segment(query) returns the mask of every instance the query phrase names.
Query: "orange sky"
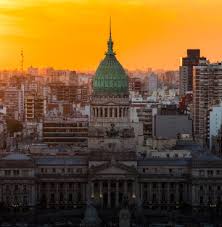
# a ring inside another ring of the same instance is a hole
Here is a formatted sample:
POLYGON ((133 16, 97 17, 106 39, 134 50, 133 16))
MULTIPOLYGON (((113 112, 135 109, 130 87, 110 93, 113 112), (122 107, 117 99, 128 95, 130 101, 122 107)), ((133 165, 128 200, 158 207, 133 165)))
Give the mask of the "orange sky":
POLYGON ((129 69, 145 69, 149 67, 168 69, 174 69, 178 68, 180 57, 186 55, 186 48, 200 48, 203 54, 213 61, 222 59, 222 31, 221 27, 222 21, 222 0, 0 0, 0 68, 19 68, 20 51, 23 47, 25 58, 25 68, 31 65, 41 67, 48 66, 52 66, 56 68, 67 68, 79 70, 95 70, 106 50, 106 43, 108 36, 109 16, 112 16, 114 48, 117 53, 118 58, 125 67, 129 69))

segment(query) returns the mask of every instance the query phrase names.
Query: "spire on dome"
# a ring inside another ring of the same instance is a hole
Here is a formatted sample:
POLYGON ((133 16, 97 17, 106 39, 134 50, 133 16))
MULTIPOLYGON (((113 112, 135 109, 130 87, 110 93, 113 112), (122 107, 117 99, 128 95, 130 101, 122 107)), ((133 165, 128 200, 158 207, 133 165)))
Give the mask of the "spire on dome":
POLYGON ((111 16, 110 18, 110 30, 109 39, 107 43, 108 45, 108 50, 106 54, 115 55, 114 51, 113 53, 113 48, 112 33, 111 20, 111 16))
POLYGON ((112 40, 112 33, 111 20, 111 16, 110 19, 110 34, 109 39, 112 40))

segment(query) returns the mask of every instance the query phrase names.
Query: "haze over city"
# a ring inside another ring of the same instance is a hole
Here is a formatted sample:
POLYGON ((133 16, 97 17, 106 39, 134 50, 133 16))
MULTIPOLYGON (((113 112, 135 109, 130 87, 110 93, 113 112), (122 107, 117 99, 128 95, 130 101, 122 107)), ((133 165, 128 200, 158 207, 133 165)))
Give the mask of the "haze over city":
POLYGON ((183 0, 126 0, 122 1, 80 0, 46 0, 42 1, 30 0, 0 0, 0 16, 1 20, 0 29, 0 69, 10 69, 19 68, 20 54, 20 50, 23 49, 25 56, 24 67, 32 65, 39 67, 52 66, 58 68, 68 68, 86 71, 91 70, 95 70, 105 51, 108 31, 109 17, 112 16, 113 30, 114 48, 125 68, 132 69, 146 69, 149 67, 156 69, 178 69, 179 58, 185 54, 186 48, 201 48, 203 55, 208 56, 213 62, 221 59, 222 48, 220 44, 222 32, 219 28, 222 22, 221 13, 222 1, 218 0, 191 0, 187 1, 183 0))

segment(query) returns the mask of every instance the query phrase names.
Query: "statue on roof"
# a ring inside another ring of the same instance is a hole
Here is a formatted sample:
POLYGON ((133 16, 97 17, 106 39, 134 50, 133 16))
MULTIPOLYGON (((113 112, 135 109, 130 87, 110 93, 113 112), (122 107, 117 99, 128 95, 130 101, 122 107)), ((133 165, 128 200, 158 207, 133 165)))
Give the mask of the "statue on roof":
POLYGON ((115 137, 119 136, 119 129, 118 131, 115 127, 115 124, 112 123, 111 125, 111 129, 106 131, 107 136, 110 137, 115 137))

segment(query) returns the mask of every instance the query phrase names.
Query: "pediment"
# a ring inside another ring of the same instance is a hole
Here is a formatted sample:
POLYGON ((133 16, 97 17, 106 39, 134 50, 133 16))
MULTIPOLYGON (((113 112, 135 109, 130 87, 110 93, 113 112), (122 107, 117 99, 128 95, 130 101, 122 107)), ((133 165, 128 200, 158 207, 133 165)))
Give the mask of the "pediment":
POLYGON ((99 171, 98 170, 97 174, 129 174, 130 172, 126 170, 113 166, 111 166, 107 168, 99 171))
POLYGON ((110 162, 112 163, 106 163, 102 165, 94 167, 89 171, 94 174, 105 175, 124 175, 128 174, 132 175, 137 174, 137 170, 133 167, 130 167, 123 164, 118 163, 114 163, 110 162))
POLYGON ((104 102, 103 105, 111 106, 115 106, 120 104, 119 103, 111 102, 104 102))

